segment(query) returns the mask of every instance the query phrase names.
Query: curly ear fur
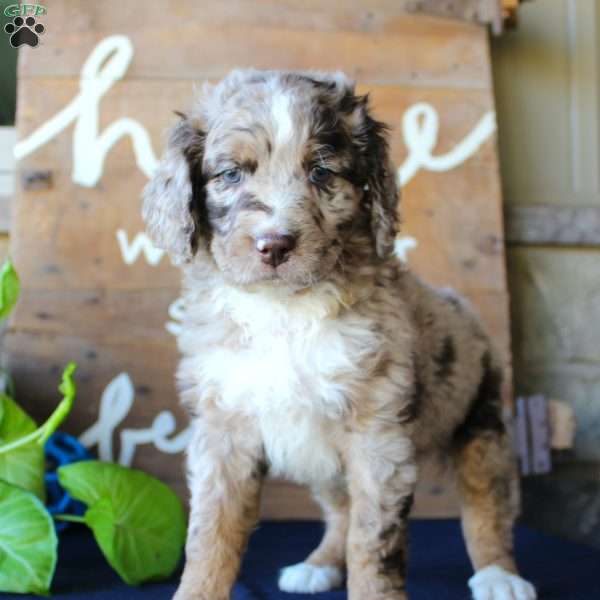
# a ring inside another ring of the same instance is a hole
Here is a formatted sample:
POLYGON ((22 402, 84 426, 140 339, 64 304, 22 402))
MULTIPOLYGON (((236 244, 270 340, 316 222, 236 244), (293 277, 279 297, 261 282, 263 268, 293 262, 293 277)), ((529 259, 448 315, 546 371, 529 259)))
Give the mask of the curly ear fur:
POLYGON ((398 209, 399 193, 396 181, 396 170, 390 158, 386 133, 387 127, 367 116, 367 126, 369 141, 367 148, 367 155, 369 167, 368 186, 367 194, 371 205, 371 228, 377 253, 382 258, 386 258, 394 251, 394 244, 398 228, 398 209))
POLYGON ((370 115, 369 95, 356 95, 354 82, 341 72, 327 73, 313 71, 294 73, 311 79, 315 83, 326 87, 332 103, 336 108, 335 121, 341 114, 350 128, 350 135, 360 157, 357 167, 360 172, 359 179, 365 186, 364 206, 368 210, 374 247, 379 257, 386 258, 392 253, 398 228, 398 206, 399 192, 396 182, 396 170, 390 158, 387 134, 388 128, 385 124, 376 120, 370 115))
POLYGON ((375 248, 378 256, 386 259, 393 251, 394 243, 398 229, 398 208, 399 192, 396 181, 396 170, 389 156, 389 148, 387 136, 388 127, 383 123, 376 120, 370 115, 368 95, 356 97, 358 115, 354 114, 358 121, 354 127, 355 139, 363 154, 366 173, 365 206, 370 210, 371 229, 375 248))
POLYGON ((202 179, 201 168, 205 136, 198 121, 181 114, 181 119, 170 131, 166 149, 155 173, 144 189, 142 214, 149 234, 156 246, 165 250, 170 254, 173 263, 180 264, 192 260, 204 227, 204 183, 202 179))

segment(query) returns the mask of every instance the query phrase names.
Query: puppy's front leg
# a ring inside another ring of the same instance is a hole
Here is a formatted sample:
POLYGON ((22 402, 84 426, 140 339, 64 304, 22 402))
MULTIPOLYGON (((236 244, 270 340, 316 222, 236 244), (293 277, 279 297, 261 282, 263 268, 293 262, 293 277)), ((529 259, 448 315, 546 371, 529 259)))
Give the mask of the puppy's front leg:
POLYGON ((248 535, 258 518, 260 490, 265 469, 260 437, 253 424, 221 416, 217 418, 204 417, 193 424, 193 436, 188 449, 188 475, 191 494, 190 518, 186 548, 186 563, 180 585, 173 600, 228 600, 239 569, 241 555, 245 548, 248 535))
POLYGON ((352 434, 351 446, 347 466, 351 501, 350 520, 347 553, 349 600, 405 600, 406 542, 407 519, 412 503, 414 487, 416 482, 416 469, 412 442, 397 428, 387 427, 378 429, 352 434))

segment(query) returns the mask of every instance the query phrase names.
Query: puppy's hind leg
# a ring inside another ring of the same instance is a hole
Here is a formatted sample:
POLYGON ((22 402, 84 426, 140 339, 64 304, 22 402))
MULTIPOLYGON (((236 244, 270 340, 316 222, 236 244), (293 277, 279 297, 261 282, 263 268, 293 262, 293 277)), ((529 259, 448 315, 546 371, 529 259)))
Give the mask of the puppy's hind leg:
POLYGON ((345 554, 349 516, 349 503, 348 494, 341 484, 313 490, 315 498, 322 507, 326 527, 324 536, 318 547, 302 562, 282 569, 279 580, 279 587, 282 591, 296 593, 311 593, 327 591, 340 586, 343 581, 343 574, 345 562, 345 554))
POLYGON ((511 453, 509 439, 501 418, 500 371, 490 366, 489 355, 484 355, 482 380, 478 392, 466 421, 456 433, 454 441, 454 457, 458 488, 461 499, 462 526, 468 551, 476 574, 468 581, 475 600, 533 600, 537 597, 534 587, 518 575, 513 556, 512 530, 516 513, 516 466, 511 453))

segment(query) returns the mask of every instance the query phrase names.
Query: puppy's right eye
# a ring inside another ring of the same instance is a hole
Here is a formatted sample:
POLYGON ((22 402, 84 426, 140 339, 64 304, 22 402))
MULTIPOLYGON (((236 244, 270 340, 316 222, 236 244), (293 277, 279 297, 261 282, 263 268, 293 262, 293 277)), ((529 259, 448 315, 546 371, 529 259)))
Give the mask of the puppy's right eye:
POLYGON ((242 170, 239 168, 233 168, 225 171, 221 174, 223 181, 228 184, 236 184, 240 182, 242 177, 242 170))
POLYGON ((312 183, 316 185, 325 185, 333 178, 334 174, 331 170, 320 166, 314 166, 311 170, 309 174, 309 178, 312 183))

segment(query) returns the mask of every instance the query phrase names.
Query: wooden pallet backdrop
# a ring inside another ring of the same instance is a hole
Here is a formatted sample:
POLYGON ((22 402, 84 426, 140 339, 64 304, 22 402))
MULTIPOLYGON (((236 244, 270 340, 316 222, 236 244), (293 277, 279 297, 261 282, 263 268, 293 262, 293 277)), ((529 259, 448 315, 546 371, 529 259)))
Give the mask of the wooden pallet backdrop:
MULTIPOLYGON (((67 428, 105 458, 137 466, 157 475, 184 493, 181 451, 186 439, 186 417, 178 405, 172 378, 177 359, 175 341, 178 325, 178 273, 147 240, 140 217, 140 193, 161 149, 164 129, 174 120, 173 109, 187 109, 195 82, 222 77, 232 67, 344 69, 371 93, 377 116, 393 126, 392 148, 403 184, 404 227, 397 249, 420 274, 439 285, 456 287, 476 304, 510 365, 501 204, 487 29, 465 21, 407 13, 403 3, 390 0, 353 2, 312 0, 277 2, 273 0, 196 3, 156 3, 110 0, 100 3, 54 0, 40 19, 47 28, 39 47, 20 50, 16 153, 19 160, 11 251, 23 283, 22 296, 5 343, 8 364, 15 377, 20 401, 39 419, 48 414, 57 400, 56 385, 63 365, 72 358, 78 362, 79 397, 67 428)), ((265 514, 276 517, 314 515, 314 510, 302 491, 277 481, 265 495, 265 514)), ((433 475, 420 484, 418 514, 447 515, 455 513, 451 489, 443 478, 433 475)))

